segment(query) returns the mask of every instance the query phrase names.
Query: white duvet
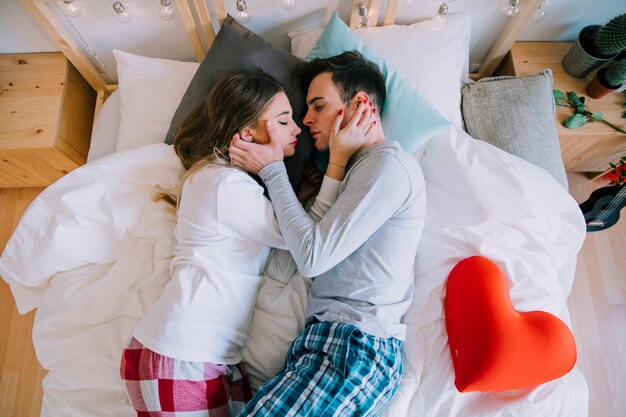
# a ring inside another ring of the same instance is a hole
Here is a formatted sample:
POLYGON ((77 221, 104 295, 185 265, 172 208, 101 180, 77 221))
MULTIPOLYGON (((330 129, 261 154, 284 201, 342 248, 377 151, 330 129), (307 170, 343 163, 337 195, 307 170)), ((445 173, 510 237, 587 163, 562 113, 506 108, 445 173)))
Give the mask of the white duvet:
MULTIPOLYGON (((182 168, 170 145, 158 144, 111 155, 73 171, 45 190, 27 210, 0 259, 0 273, 10 286, 21 314, 37 308, 33 337, 37 358, 49 372, 45 378, 42 417, 134 416, 119 377, 119 357, 139 319, 159 296, 169 276, 169 265, 174 249, 173 236, 174 216, 149 199, 157 187, 174 189, 182 168)), ((493 259, 507 274, 513 306, 519 311, 540 310, 551 312, 570 325, 566 299, 571 289, 577 253, 585 236, 584 220, 576 202, 547 172, 488 144, 473 139, 455 126, 429 142, 420 158, 427 186, 427 217, 416 260, 414 301, 406 319, 410 329, 404 346, 405 370, 399 391, 384 415, 391 417, 414 416, 442 417, 489 416, 587 416, 588 390, 583 376, 577 368, 561 378, 532 389, 499 393, 459 393, 454 386, 454 375, 447 343, 443 313, 446 278, 455 264, 467 256, 482 255, 493 259)), ((280 368, 289 341, 301 330, 309 281, 292 272, 288 261, 270 267, 260 290, 244 357, 253 383, 257 385, 280 368)))

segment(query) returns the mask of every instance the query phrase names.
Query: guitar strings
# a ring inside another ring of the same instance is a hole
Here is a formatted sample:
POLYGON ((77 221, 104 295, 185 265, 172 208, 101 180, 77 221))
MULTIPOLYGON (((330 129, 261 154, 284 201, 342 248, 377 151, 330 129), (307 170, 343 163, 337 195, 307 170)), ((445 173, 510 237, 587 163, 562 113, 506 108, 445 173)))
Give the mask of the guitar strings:
POLYGON ((598 220, 604 221, 609 216, 611 211, 619 205, 624 198, 626 198, 626 188, 622 188, 616 195, 616 198, 612 199, 612 200, 606 209, 602 210, 603 212, 598 218, 598 220), (604 217, 605 215, 606 213, 606 218, 604 217), (624 191, 624 193, 621 192, 624 191))
POLYGON ((620 189, 620 190, 616 195, 617 198, 613 198, 609 204, 605 209, 602 209, 602 213, 593 221, 598 222, 603 222, 603 223, 607 220, 610 215, 612 210, 619 204, 620 204, 622 199, 623 195, 621 195, 623 189, 620 189))
POLYGON ((626 187, 622 186, 621 190, 616 194, 616 198, 613 199, 606 209, 602 210, 602 214, 597 217, 595 221, 599 221, 604 222, 609 218, 611 214, 610 212, 620 204, 626 197, 626 187))
POLYGON ((596 218, 596 221, 601 221, 603 222, 609 218, 612 213, 611 213, 620 203, 624 199, 620 197, 619 199, 616 199, 611 202, 606 208, 602 210, 602 214, 596 218))

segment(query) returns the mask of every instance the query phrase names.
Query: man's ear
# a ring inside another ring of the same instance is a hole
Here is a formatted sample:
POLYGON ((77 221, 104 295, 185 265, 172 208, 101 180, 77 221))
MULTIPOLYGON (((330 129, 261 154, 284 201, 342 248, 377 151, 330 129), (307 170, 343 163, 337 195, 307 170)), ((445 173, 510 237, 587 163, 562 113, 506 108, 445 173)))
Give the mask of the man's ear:
POLYGON ((367 101, 371 101, 369 98, 368 94, 362 91, 356 93, 353 97, 351 101, 351 109, 352 107, 355 111, 361 103, 367 100, 367 101))
POLYGON ((254 130, 248 127, 244 127, 240 132, 240 135, 241 139, 247 142, 252 142, 253 140, 254 130))

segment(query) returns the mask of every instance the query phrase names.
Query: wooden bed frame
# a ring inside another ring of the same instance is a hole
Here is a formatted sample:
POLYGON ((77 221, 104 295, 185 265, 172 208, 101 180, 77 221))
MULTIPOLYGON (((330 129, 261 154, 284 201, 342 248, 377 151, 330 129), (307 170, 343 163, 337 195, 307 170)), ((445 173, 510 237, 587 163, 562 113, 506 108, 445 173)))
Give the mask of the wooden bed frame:
MULTIPOLYGON (((118 85, 108 83, 52 14, 46 4, 54 0, 20 0, 23 6, 98 94, 96 109, 96 115, 104 101, 118 85)), ((201 62, 215 37, 211 16, 205 0, 174 0, 182 21, 185 27, 198 62, 201 62), (194 14, 197 18, 199 25, 194 19, 194 14)), ((509 21, 491 49, 477 73, 468 74, 471 79, 478 79, 492 75, 521 32, 531 19, 534 12, 540 5, 541 0, 529 0, 520 3, 520 13, 518 17, 509 21)), ((358 13, 359 5, 365 1, 368 6, 371 20, 377 22, 381 12, 382 0, 352 0, 352 13, 350 19, 350 26, 355 27, 359 17, 358 13)), ((393 24, 397 14, 400 0, 387 0, 384 12, 383 25, 393 24)), ((219 24, 226 18, 226 12, 224 0, 208 0, 212 3, 216 18, 219 24)))

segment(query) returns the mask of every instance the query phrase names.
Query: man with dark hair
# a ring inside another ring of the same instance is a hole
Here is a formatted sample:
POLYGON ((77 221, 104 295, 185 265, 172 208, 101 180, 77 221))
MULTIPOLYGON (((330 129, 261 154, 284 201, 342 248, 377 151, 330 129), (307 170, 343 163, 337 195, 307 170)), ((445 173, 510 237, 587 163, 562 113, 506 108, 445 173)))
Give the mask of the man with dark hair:
POLYGON ((359 91, 367 91, 371 102, 375 107, 382 108, 386 98, 386 86, 385 79, 383 75, 375 64, 363 58, 361 54, 355 51, 349 51, 337 56, 324 59, 315 59, 310 62, 302 63, 298 69, 298 77, 304 89, 308 90, 309 86, 315 77, 322 73, 330 73, 334 84, 338 88, 341 99, 346 103, 350 101, 359 91))
MULTIPOLYGON (((268 189, 281 231, 301 274, 314 277, 306 310, 307 325, 301 334, 290 346, 285 366, 279 374, 262 386, 239 416, 374 416, 386 406, 397 389, 402 373, 401 345, 406 336, 406 325, 401 321, 412 300, 414 275, 413 268, 419 237, 423 229, 425 213, 425 193, 423 176, 415 158, 403 151, 397 142, 387 142, 377 112, 385 101, 385 80, 379 69, 356 52, 349 52, 327 59, 317 59, 303 65, 301 73, 303 81, 308 84, 307 107, 304 124, 309 127, 317 150, 330 152, 329 171, 345 171, 336 202, 321 219, 317 220, 305 212, 289 185, 280 149, 272 140, 266 145, 248 143, 235 136, 230 146, 230 158, 233 163, 259 175, 268 189), (370 109, 374 122, 365 135, 346 135, 344 127, 357 123, 366 108, 370 109)), ((271 136, 273 128, 270 124, 268 130, 271 136)))

